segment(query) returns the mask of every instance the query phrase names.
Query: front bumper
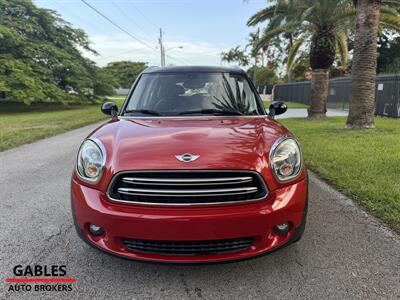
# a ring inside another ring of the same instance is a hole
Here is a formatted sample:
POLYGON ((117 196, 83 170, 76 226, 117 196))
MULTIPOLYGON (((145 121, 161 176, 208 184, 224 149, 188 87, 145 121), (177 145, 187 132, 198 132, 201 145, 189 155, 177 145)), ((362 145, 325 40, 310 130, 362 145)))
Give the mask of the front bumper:
POLYGON ((245 259, 254 257, 270 252, 287 245, 300 238, 304 229, 307 205, 307 180, 304 179, 292 185, 272 191, 264 200, 252 203, 213 207, 155 207, 126 205, 113 203, 109 201, 104 193, 81 184, 73 179, 71 189, 72 210, 77 231, 80 237, 91 245, 107 252, 124 258, 154 262, 183 263, 193 263, 220 262, 245 259), (124 246, 122 239, 127 238, 148 240, 171 241, 216 240, 239 238, 244 237, 254 237, 254 244, 249 248, 240 252, 192 256, 151 254, 129 250, 124 246), (275 225, 289 221, 292 225, 291 230, 284 236, 276 234, 273 229, 275 225), (97 237, 90 234, 88 228, 89 222, 104 228, 105 233, 97 237))

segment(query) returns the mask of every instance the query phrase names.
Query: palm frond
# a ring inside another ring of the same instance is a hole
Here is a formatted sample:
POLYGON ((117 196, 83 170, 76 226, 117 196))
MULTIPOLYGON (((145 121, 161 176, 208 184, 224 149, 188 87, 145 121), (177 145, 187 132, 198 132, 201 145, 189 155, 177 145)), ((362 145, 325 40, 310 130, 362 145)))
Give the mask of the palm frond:
POLYGON ((260 23, 265 21, 271 18, 275 15, 276 6, 274 5, 275 6, 270 6, 257 12, 257 13, 250 17, 250 18, 247 23, 247 26, 255 26, 260 23))
POLYGON ((398 26, 391 24, 386 23, 382 21, 380 23, 380 27, 385 29, 392 30, 392 31, 399 32, 400 34, 400 26, 398 26))
MULTIPOLYGON (((380 17, 380 22, 382 25, 391 27, 392 29, 396 28, 400 28, 400 15, 394 16, 393 15, 381 14, 380 17)), ((397 29, 394 30, 398 31, 397 29)))
POLYGON ((316 7, 312 6, 308 8, 302 13, 300 18, 304 20, 307 20, 309 17, 313 12, 315 8, 316 7))
POLYGON ((355 17, 356 13, 356 10, 354 6, 350 6, 346 5, 337 9, 334 14, 334 19, 338 21, 343 21, 341 20, 351 18, 355 17))
POLYGON ((304 38, 299 38, 294 42, 292 46, 289 50, 287 59, 286 60, 286 66, 287 72, 291 71, 293 69, 295 60, 297 54, 299 49, 304 42, 304 38))
POLYGON ((400 0, 383 0, 382 3, 383 5, 387 5, 388 6, 400 8, 400 0))
POLYGON ((271 30, 266 30, 261 37, 255 47, 257 51, 258 50, 267 45, 270 40, 274 37, 279 36, 281 33, 290 31, 294 29, 295 28, 299 27, 300 24, 297 22, 290 22, 279 27, 278 27, 271 30))
POLYGON ((267 26, 267 30, 271 30, 278 27, 284 22, 285 16, 286 15, 280 14, 279 14, 269 20, 269 22, 267 26))
POLYGON ((337 34, 337 49, 340 57, 341 63, 341 65, 346 67, 348 63, 348 38, 347 33, 342 31, 337 34))
POLYGON ((380 10, 381 14, 389 15, 393 16, 397 16, 399 15, 399 11, 396 9, 392 7, 386 5, 382 5, 380 10))

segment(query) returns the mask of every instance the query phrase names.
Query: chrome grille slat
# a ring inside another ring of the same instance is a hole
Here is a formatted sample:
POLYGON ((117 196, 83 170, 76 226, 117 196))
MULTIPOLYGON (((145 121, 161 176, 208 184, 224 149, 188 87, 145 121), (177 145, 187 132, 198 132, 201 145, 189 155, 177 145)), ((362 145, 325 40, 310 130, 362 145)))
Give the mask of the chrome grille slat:
POLYGON ((230 185, 244 183, 250 182, 253 180, 251 179, 247 181, 225 182, 221 182, 201 183, 191 183, 193 184, 185 183, 166 183, 138 182, 133 182, 123 181, 129 184, 132 184, 144 186, 183 186, 187 185, 194 186, 203 186, 222 185, 230 185))
POLYGON ((250 171, 222 171, 190 170, 176 171, 163 170, 161 171, 138 171, 122 172, 115 175, 108 189, 107 195, 111 200, 126 203, 152 205, 194 205, 235 203, 259 200, 266 197, 268 191, 261 177, 258 173, 250 171))
MULTIPOLYGON (((197 197, 195 198, 204 197, 209 197, 216 196, 216 194, 201 194, 197 195, 189 194, 191 195, 179 194, 153 194, 133 193, 124 193, 127 195, 140 196, 144 196, 163 197, 197 197)), ((249 194, 254 193, 253 191, 248 191, 250 192, 246 192, 226 193, 219 193, 218 196, 233 196, 249 194)))
POLYGON ((118 188, 118 192, 122 194, 133 195, 137 195, 156 196, 154 195, 165 197, 175 196, 188 197, 197 197, 213 195, 235 195, 251 193, 257 192, 258 188, 256 187, 247 187, 245 188, 218 189, 211 189, 191 190, 187 189, 183 190, 177 190, 163 189, 165 190, 157 189, 144 189, 122 188, 118 188))
POLYGON ((240 177, 218 178, 199 178, 195 179, 181 178, 149 178, 127 177, 123 177, 122 181, 127 183, 147 185, 180 185, 184 184, 197 185, 212 185, 221 184, 219 185, 228 184, 233 184, 244 183, 253 181, 253 177, 240 177))

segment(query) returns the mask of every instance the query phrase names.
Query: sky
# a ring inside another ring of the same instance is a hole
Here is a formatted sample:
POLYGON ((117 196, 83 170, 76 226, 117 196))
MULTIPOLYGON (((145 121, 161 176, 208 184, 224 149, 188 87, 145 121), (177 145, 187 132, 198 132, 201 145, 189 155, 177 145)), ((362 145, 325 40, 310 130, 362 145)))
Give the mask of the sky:
POLYGON ((33 0, 37 6, 57 11, 63 18, 77 28, 83 29, 88 35, 92 46, 100 55, 85 54, 99 65, 103 66, 112 61, 122 60, 143 61, 151 65, 160 65, 160 56, 158 41, 161 27, 163 32, 164 47, 166 48, 166 65, 221 65, 220 53, 238 45, 245 47, 249 33, 257 29, 253 27, 247 27, 246 23, 249 17, 267 5, 265 0, 152 0, 148 1, 124 0, 84 0, 87 2, 127 32, 129 35, 117 28, 86 5, 80 0, 33 0))

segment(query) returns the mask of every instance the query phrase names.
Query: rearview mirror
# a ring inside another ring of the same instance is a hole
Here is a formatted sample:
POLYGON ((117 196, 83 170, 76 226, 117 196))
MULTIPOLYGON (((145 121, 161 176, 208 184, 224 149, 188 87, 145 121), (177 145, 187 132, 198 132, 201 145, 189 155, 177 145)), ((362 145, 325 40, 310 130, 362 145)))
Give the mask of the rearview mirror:
POLYGON ((284 102, 276 101, 277 102, 272 102, 269 107, 269 111, 268 115, 273 118, 274 118, 275 115, 280 115, 286 112, 287 110, 287 106, 284 102))
POLYGON ((117 117, 118 113, 118 107, 115 103, 111 102, 106 102, 102 105, 101 110, 104 114, 112 116, 113 118, 117 117))

